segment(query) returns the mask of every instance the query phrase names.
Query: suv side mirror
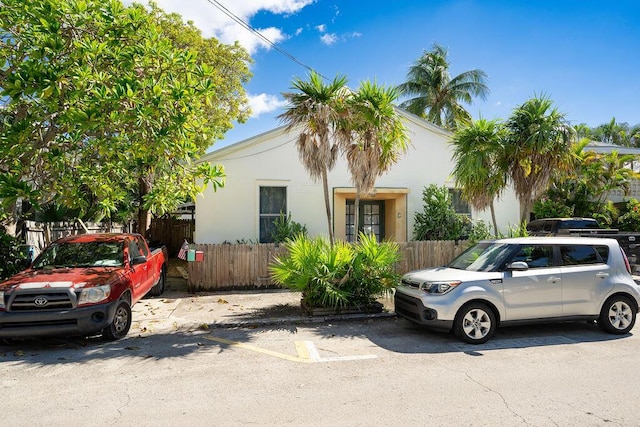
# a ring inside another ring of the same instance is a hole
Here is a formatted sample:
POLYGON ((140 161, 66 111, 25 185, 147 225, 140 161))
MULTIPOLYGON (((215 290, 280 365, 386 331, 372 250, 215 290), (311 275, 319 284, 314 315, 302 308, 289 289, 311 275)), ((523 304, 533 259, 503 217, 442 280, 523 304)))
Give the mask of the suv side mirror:
POLYGON ((529 268, 528 264, 526 262, 522 261, 517 261, 507 265, 507 270, 524 271, 528 270, 529 268))

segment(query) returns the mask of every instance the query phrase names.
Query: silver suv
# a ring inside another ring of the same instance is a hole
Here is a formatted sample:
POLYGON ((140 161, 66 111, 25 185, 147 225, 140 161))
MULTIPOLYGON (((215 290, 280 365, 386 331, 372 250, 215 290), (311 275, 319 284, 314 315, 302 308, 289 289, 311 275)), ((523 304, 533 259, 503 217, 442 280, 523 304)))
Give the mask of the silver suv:
POLYGON ((490 339, 499 325, 575 320, 595 320, 604 331, 615 334, 626 334, 633 328, 640 303, 640 286, 633 280, 626 256, 616 240, 604 238, 568 237, 527 237, 478 242, 455 259, 447 266, 414 271, 404 275, 395 292, 395 310, 398 315, 420 325, 452 331, 463 341, 479 345, 490 339))

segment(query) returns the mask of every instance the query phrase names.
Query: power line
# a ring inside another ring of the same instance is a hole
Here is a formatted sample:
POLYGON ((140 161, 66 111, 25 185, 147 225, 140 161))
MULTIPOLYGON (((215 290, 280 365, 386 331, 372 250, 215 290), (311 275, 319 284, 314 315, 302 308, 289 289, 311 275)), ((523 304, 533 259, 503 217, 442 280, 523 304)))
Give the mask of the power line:
POLYGON ((254 34, 260 39, 291 60, 301 66, 310 71, 315 72, 324 79, 329 80, 324 76, 285 50, 273 42, 238 16, 233 13, 216 0, 206 0, 212 5, 221 11, 241 26, 254 34))

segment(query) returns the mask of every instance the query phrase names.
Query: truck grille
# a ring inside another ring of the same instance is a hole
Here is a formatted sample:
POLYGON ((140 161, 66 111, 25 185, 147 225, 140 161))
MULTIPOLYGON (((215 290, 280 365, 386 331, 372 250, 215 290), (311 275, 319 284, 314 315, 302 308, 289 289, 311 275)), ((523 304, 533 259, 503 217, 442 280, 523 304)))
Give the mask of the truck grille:
POLYGON ((8 311, 18 312, 51 310, 72 309, 76 305, 77 299, 76 294, 68 291, 42 291, 40 292, 18 293, 14 293, 10 295, 6 306, 8 311))

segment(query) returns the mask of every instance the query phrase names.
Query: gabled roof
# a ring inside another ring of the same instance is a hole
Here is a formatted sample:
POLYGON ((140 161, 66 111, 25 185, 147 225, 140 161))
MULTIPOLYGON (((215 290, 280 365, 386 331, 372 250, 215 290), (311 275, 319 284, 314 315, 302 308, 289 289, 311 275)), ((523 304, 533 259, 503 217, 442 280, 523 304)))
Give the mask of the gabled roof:
MULTIPOLYGON (((235 152, 261 143, 286 133, 286 125, 284 125, 240 141, 219 149, 206 154, 199 159, 199 162, 207 162, 221 157, 225 157, 235 152)), ((406 120, 426 130, 440 135, 446 138, 451 138, 453 134, 449 131, 430 122, 418 116, 408 112, 398 107, 394 107, 395 111, 406 120)))

